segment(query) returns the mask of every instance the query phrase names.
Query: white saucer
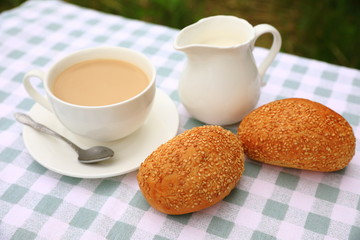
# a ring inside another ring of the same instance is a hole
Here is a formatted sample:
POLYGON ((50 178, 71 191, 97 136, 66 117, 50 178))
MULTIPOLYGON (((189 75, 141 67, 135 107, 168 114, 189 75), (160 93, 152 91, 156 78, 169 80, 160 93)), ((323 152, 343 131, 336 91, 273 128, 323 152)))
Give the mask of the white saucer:
POLYGON ((149 117, 145 124, 138 130, 129 136, 116 141, 105 143, 84 138, 74 134, 68 130, 58 121, 54 115, 43 108, 39 105, 35 104, 29 113, 33 119, 45 125, 71 140, 84 149, 97 145, 104 145, 113 149, 115 153, 114 157, 110 160, 94 164, 82 164, 78 162, 76 153, 65 143, 58 139, 48 135, 40 133, 27 126, 23 127, 23 137, 25 145, 33 158, 41 165, 55 172, 72 177, 85 178, 102 178, 115 176, 127 173, 136 170, 151 152, 177 134, 179 123, 179 118, 176 107, 170 98, 162 91, 157 89, 154 105, 149 117))

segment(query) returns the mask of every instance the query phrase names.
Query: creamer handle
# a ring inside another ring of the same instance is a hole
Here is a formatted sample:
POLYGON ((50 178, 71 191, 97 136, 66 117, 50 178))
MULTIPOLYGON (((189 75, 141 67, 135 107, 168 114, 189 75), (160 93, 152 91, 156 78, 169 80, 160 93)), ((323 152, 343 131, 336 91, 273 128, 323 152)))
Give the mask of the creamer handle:
POLYGON ((257 39, 257 38, 266 33, 271 33, 273 37, 273 40, 272 45, 269 52, 265 58, 260 64, 258 68, 259 76, 261 81, 262 87, 263 85, 264 87, 265 83, 263 80, 264 75, 266 71, 280 50, 280 49, 282 42, 281 36, 277 29, 272 26, 268 24, 259 24, 254 27, 255 33, 255 37, 253 43, 253 47, 255 43, 257 39))

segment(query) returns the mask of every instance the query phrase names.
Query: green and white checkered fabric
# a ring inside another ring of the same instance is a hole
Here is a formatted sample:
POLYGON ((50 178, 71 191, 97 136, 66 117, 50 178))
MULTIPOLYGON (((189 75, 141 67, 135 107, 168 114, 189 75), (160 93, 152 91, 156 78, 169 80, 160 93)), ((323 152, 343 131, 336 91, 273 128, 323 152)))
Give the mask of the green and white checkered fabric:
MULTIPOLYGON (((221 202, 200 212, 179 216, 171 216, 160 213, 149 206, 139 190, 136 179, 136 172, 105 179, 79 179, 61 175, 44 168, 32 159, 24 145, 22 137, 22 126, 14 122, 13 113, 17 111, 27 112, 35 103, 26 93, 22 85, 24 73, 34 68, 45 69, 60 57, 79 49, 100 45, 124 46, 141 52, 149 57, 157 69, 157 86, 168 94, 176 104, 180 117, 179 132, 203 124, 189 116, 179 101, 177 90, 178 80, 186 59, 183 54, 174 50, 171 45, 178 30, 90 10, 59 1, 45 1, 33 0, 25 3, 17 8, 0 14, 0 239, 187 239, 316 239, 360 239, 360 71, 287 54, 280 53, 267 72, 265 79, 267 85, 263 87, 258 106, 277 99, 292 97, 302 97, 317 101, 335 110, 347 119, 354 129, 357 140, 356 154, 350 165, 343 170, 332 173, 321 173, 270 166, 247 160, 244 175, 232 193, 221 202)), ((254 52, 256 60, 260 61, 267 53, 266 49, 256 48, 254 52)), ((237 126, 228 127, 235 132, 237 126)))

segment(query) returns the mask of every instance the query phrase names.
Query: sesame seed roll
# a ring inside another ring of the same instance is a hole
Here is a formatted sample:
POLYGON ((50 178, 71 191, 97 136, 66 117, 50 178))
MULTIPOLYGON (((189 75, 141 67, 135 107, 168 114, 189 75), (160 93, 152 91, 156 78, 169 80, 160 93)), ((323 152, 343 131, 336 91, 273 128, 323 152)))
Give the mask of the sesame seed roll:
POLYGON ((347 166, 354 155, 355 151, 355 137, 351 126, 342 116, 322 104, 305 99, 299 98, 290 98, 272 102, 264 105, 254 110, 243 119, 238 128, 238 135, 243 144, 245 154, 252 159, 265 163, 280 166, 301 169, 326 172, 339 170, 347 166))
POLYGON ((229 194, 239 180, 244 170, 244 153, 241 143, 236 135, 225 129, 219 126, 201 126, 186 131, 162 145, 150 155, 146 159, 140 166, 137 177, 140 188, 145 198, 152 207, 164 213, 178 215, 192 212, 200 210, 210 206, 220 201, 229 194))

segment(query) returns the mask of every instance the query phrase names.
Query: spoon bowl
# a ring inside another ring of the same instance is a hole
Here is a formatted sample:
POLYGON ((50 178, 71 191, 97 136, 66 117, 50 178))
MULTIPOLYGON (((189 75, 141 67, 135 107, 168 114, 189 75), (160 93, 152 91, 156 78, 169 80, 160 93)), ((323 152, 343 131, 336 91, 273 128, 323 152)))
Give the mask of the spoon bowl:
POLYGON ((107 160, 113 157, 115 153, 111 149, 104 146, 95 146, 88 149, 83 149, 78 146, 66 138, 57 133, 44 125, 37 122, 32 119, 29 115, 19 112, 14 114, 16 120, 21 123, 25 125, 29 126, 38 131, 58 138, 62 140, 72 147, 74 151, 78 154, 78 158, 79 162, 87 164, 91 163, 95 163, 107 160))
POLYGON ((95 146, 88 149, 80 149, 78 152, 78 160, 83 163, 94 163, 106 160, 111 158, 114 154, 114 152, 110 149, 106 147, 102 146, 95 146))

